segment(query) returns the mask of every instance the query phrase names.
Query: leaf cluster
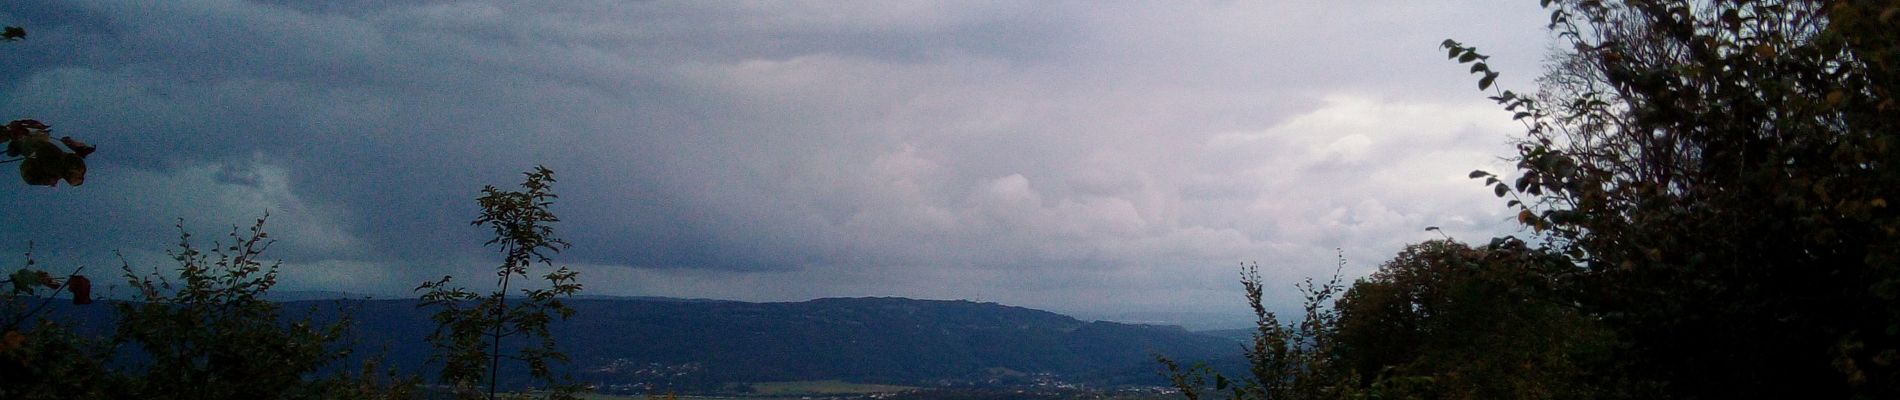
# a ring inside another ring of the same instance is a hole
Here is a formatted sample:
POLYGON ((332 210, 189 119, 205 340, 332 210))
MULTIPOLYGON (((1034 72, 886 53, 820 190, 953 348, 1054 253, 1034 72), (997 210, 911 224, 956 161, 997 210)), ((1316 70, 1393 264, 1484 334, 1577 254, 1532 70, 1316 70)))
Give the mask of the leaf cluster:
POLYGON ((96 150, 94 146, 69 137, 52 138, 49 126, 36 120, 24 119, 12 121, 0 128, 0 144, 4 144, 6 158, 1 163, 18 162, 22 180, 31 185, 54 186, 63 181, 72 186, 78 186, 84 183, 87 168, 84 159, 96 150))
MULTIPOLYGON (((75 187, 83 184, 86 173, 85 158, 96 150, 94 146, 69 137, 52 138, 49 126, 39 121, 31 119, 13 120, 0 128, 0 147, 4 147, 5 159, 0 159, 0 163, 18 162, 22 180, 31 185, 54 186, 63 181, 75 187)), ((26 31, 21 27, 7 26, 0 30, 0 41, 9 42, 26 39, 26 31)))

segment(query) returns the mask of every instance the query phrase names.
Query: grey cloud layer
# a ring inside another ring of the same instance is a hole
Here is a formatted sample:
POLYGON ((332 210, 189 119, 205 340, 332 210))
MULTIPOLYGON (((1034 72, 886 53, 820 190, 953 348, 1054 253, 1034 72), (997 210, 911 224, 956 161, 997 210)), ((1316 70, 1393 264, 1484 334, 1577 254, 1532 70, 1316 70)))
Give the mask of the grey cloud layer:
POLYGON ((1279 281, 1330 272, 1334 247, 1354 258, 1348 273, 1362 273, 1434 224, 1471 238, 1510 232, 1501 208, 1463 172, 1497 165, 1512 127, 1432 45, 1447 36, 1486 46, 1511 84, 1526 85, 1543 42, 1536 6, 1521 1, 1395 6, 1380 2, 1330 2, 1323 6, 1219 3, 897 2, 830 3, 415 2, 312 5, 230 1, 72 2, 0 4, 0 22, 29 27, 31 40, 1 46, 0 111, 47 120, 61 132, 102 144, 93 182, 80 189, 6 191, 15 208, 55 211, 6 214, 2 248, 35 238, 40 248, 78 261, 113 248, 161 248, 171 219, 183 216, 200 229, 244 222, 269 209, 296 287, 397 292, 422 277, 481 269, 480 231, 466 226, 477 187, 512 183, 529 165, 546 164, 560 173, 562 232, 577 245, 562 258, 587 267, 598 292, 778 300, 846 294, 982 299, 1074 311, 1235 309, 1234 264, 1259 259, 1279 281))

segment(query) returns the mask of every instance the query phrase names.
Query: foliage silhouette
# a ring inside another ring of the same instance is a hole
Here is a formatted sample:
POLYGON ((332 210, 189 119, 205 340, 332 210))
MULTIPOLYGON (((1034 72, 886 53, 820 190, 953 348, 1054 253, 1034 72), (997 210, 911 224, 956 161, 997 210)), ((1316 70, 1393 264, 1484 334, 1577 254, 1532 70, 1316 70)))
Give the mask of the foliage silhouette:
MULTIPOLYGON (((66 327, 45 318, 47 306, 58 300, 56 296, 72 287, 78 271, 62 280, 39 268, 30 249, 25 256, 25 263, 0 282, 10 283, 10 290, 0 293, 0 348, 0 398, 35 399, 56 399, 98 397, 103 394, 101 387, 105 378, 103 361, 109 353, 102 349, 101 341, 84 339, 66 327)), ((91 304, 89 293, 73 294, 73 302, 80 305, 91 304)))
MULTIPOLYGON (((96 150, 94 146, 69 137, 52 138, 50 126, 34 119, 18 119, 10 122, 0 128, 0 145, 4 145, 6 159, 0 159, 0 164, 18 162, 22 180, 31 185, 56 186, 61 180, 75 187, 84 183, 86 172, 85 158, 96 150)), ((0 33, 0 41, 16 41, 26 39, 26 32, 22 27, 6 26, 0 33)))
POLYGON ((130 344, 141 351, 143 362, 135 362, 124 374, 127 379, 120 395, 156 399, 237 399, 317 397, 322 393, 310 393, 305 377, 349 353, 335 344, 350 325, 348 318, 325 325, 309 320, 281 323, 281 306, 262 298, 277 282, 277 263, 266 263, 260 258, 273 242, 263 228, 266 218, 259 218, 244 234, 233 228, 226 243, 215 243, 208 253, 193 245, 181 222, 179 242, 171 255, 178 265, 176 282, 157 271, 141 274, 124 265, 127 282, 136 293, 133 301, 115 303, 119 312, 114 344, 130 344))
MULTIPOLYGON (((1344 290, 1337 268, 1332 279, 1317 284, 1310 278, 1296 286, 1304 297, 1302 318, 1298 323, 1281 322, 1275 313, 1268 311, 1263 301, 1264 287, 1255 264, 1242 267, 1241 282, 1256 319, 1252 341, 1244 349, 1250 376, 1236 380, 1226 377, 1204 364, 1186 367, 1164 356, 1156 355, 1173 386, 1190 400, 1198 400, 1204 395, 1220 395, 1227 399, 1312 399, 1349 397, 1354 393, 1351 383, 1357 379, 1338 362, 1339 316, 1332 304, 1344 290)), ((1345 261, 1343 255, 1338 258, 1338 267, 1343 268, 1345 261)))
POLYGON ((1580 270, 1564 256, 1532 247, 1517 239, 1502 238, 1477 249, 1449 239, 1428 241, 1409 246, 1368 278, 1357 281, 1336 304, 1340 312, 1338 334, 1339 362, 1361 379, 1357 385, 1369 392, 1395 398, 1488 398, 1591 399, 1625 397, 1634 387, 1603 374, 1612 362, 1608 355, 1615 342, 1607 330, 1567 302, 1572 296, 1566 280, 1580 270))
MULTIPOLYGON (((37 267, 29 249, 25 265, 0 279, 0 283, 10 284, 10 290, 0 295, 0 368, 0 377, 10 378, 10 384, 0 385, 0 395, 18 395, 22 397, 66 397, 60 394, 80 393, 72 391, 28 391, 33 388, 43 389, 65 369, 30 365, 53 363, 65 368, 85 363, 85 357, 75 357, 83 346, 61 327, 39 318, 47 305, 61 292, 68 293, 75 304, 91 304, 92 298, 90 279, 75 272, 62 278, 37 267)), ((62 181, 74 186, 83 184, 86 171, 85 158, 97 149, 93 146, 68 137, 52 140, 49 126, 36 120, 21 118, 0 126, 0 146, 4 146, 5 157, 0 164, 18 162, 22 180, 29 185, 55 186, 62 181)), ((0 32, 0 41, 8 42, 26 39, 26 30, 16 26, 5 26, 0 32)), ((83 380, 75 377, 68 382, 83 380)))
POLYGON ((1165 357, 1159 358, 1174 386, 1187 398, 1268 399, 1429 398, 1458 399, 1518 398, 1583 399, 1629 397, 1634 388, 1614 375, 1607 375, 1609 347, 1615 345, 1608 333, 1565 301, 1570 297, 1559 281, 1578 270, 1565 256, 1532 248, 1516 239, 1499 239, 1479 250, 1448 239, 1414 244, 1383 264, 1376 274, 1345 287, 1336 274, 1323 284, 1308 280, 1296 286, 1304 296, 1301 322, 1284 324, 1262 304, 1263 288, 1255 267, 1243 267, 1242 283, 1257 318, 1254 339, 1246 349, 1250 376, 1235 381, 1203 365, 1184 367, 1165 357))
MULTIPOLYGON (((1528 128, 1518 147, 1515 180, 1479 170, 1473 173, 1519 211, 1519 220, 1587 269, 1577 276, 1578 303, 1610 327, 1628 347, 1616 357, 1630 361, 1626 371, 1666 387, 1669 398, 1820 397, 1900 398, 1900 261, 1900 220, 1887 202, 1900 185, 1895 132, 1900 132, 1894 72, 1900 67, 1900 6, 1890 1, 1545 1, 1552 11, 1549 25, 1568 49, 1556 56, 1535 97, 1497 89, 1493 98, 1528 128)), ((1476 49, 1447 39, 1449 55, 1485 74, 1480 86, 1495 78, 1476 49)))
MULTIPOLYGON (((45 287, 0 298, 8 314, 8 340, 0 355, 0 399, 63 399, 67 398, 230 399, 413 398, 415 381, 377 370, 379 364, 367 363, 359 374, 335 372, 335 361, 351 352, 339 339, 353 325, 347 317, 324 324, 311 319, 286 320, 280 306, 263 297, 276 282, 277 264, 261 261, 271 242, 260 218, 246 233, 233 228, 227 243, 214 244, 209 251, 199 249, 181 227, 177 248, 170 252, 178 267, 171 271, 135 272, 128 263, 122 267, 133 294, 131 299, 110 301, 113 311, 108 323, 114 330, 105 336, 86 336, 41 311, 55 292, 45 287)), ((29 254, 27 265, 14 273, 39 275, 29 254)), ((76 287, 68 277, 63 287, 76 287)))
MULTIPOLYGON (((1516 177, 1473 171, 1541 241, 1541 249, 1503 238, 1480 250, 1442 241, 1415 245, 1341 298, 1331 360, 1310 361, 1292 375, 1357 376, 1359 391, 1326 393, 1318 397, 1519 398, 1900 398, 1900 245, 1900 220, 1887 200, 1900 184, 1895 70, 1900 67, 1900 5, 1890 1, 1658 1, 1542 0, 1551 12, 1549 27, 1563 44, 1533 95, 1502 89, 1485 53, 1452 39, 1441 46, 1477 78, 1477 85, 1528 129, 1516 148, 1516 177), (1352 372, 1326 371, 1344 364, 1352 372)), ((1278 360, 1255 358, 1255 370, 1276 370, 1278 360)), ((1308 394, 1250 396, 1238 390, 1233 397, 1315 398, 1308 394)), ((1205 383, 1177 372, 1183 390, 1205 383)))
POLYGON ((578 293, 583 286, 575 281, 579 273, 563 266, 542 276, 548 286, 521 290, 523 298, 511 305, 507 294, 514 278, 528 279, 531 265, 538 263, 553 266, 547 252, 558 252, 569 244, 554 236, 551 224, 560 220, 548 209, 556 195, 550 189, 555 179, 552 171, 538 166, 527 174, 521 191, 505 191, 487 185, 478 201, 484 211, 472 224, 491 227, 495 237, 486 243, 498 246, 505 259, 497 269, 497 290, 482 295, 459 287, 450 287, 452 276, 421 284, 416 290, 422 291, 420 307, 436 307, 440 309, 433 317, 438 327, 426 338, 438 350, 433 359, 445 362, 439 378, 444 383, 452 385, 462 398, 479 398, 483 395, 474 387, 487 376, 486 398, 496 398, 502 358, 526 363, 531 377, 548 382, 556 389, 547 394, 547 398, 571 398, 578 386, 556 382, 549 361, 569 362, 568 355, 559 351, 548 327, 556 316, 564 320, 575 312, 560 299, 578 293), (539 340, 511 351, 503 351, 505 339, 515 336, 539 340))

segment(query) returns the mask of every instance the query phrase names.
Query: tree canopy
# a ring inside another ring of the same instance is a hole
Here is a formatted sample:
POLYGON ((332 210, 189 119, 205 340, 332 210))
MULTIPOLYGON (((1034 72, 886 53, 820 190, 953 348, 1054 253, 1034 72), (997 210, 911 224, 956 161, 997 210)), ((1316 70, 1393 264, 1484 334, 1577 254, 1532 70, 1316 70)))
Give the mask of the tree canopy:
MULTIPOLYGON (((1889 1, 1756 1, 1544 0, 1558 45, 1534 94, 1506 90, 1478 48, 1448 39, 1442 48, 1477 77, 1477 86, 1527 128, 1516 147, 1514 172, 1471 172, 1516 212, 1530 243, 1504 237, 1481 249, 1443 240, 1414 245, 1347 290, 1333 306, 1337 325, 1318 330, 1328 339, 1260 337, 1257 346, 1305 346, 1324 354, 1261 380, 1303 381, 1318 376, 1352 376, 1353 386, 1323 397, 1482 398, 1900 398, 1900 219, 1890 201, 1900 188, 1900 106, 1894 98, 1900 53, 1900 3, 1889 1)), ((1192 392, 1194 381, 1176 380, 1192 392)))
MULTIPOLYGON (((1517 178, 1508 184, 1492 174, 1474 171, 1519 210, 1521 222, 1549 238, 1554 247, 1588 268, 1578 277, 1579 303, 1618 332, 1630 347, 1618 356, 1632 360, 1630 373, 1663 382, 1672 396, 1686 398, 1900 396, 1896 351, 1900 349, 1899 220, 1888 203, 1900 181, 1900 148, 1894 148, 1900 108, 1894 101, 1900 4, 1868 1, 1735 1, 1695 2, 1622 1, 1550 1, 1551 27, 1569 51, 1556 55, 1536 97, 1501 90, 1495 98, 1529 127, 1517 151, 1517 178)), ((1476 50, 1448 40, 1445 46, 1462 61, 1483 64, 1476 50)))
POLYGON ((1501 239, 1477 248, 1451 240, 1435 240, 1409 246, 1383 265, 1374 275, 1356 282, 1336 304, 1340 315, 1337 340, 1342 367, 1353 371, 1362 386, 1380 385, 1384 395, 1399 397, 1495 399, 1553 398, 1592 399, 1614 397, 1591 371, 1609 362, 1610 334, 1577 309, 1565 303, 1569 289, 1560 280, 1578 271, 1565 257, 1511 239, 1501 239))

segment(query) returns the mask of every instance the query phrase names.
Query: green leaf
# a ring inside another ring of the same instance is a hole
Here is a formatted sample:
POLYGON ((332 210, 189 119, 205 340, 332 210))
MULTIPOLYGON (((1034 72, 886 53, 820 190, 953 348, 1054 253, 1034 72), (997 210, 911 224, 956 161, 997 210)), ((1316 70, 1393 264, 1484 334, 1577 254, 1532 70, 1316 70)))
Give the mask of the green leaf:
POLYGON ((19 162, 19 167, 21 178, 24 182, 30 185, 45 186, 52 186, 56 185, 62 175, 57 172, 57 167, 50 165, 51 163, 45 158, 29 158, 19 162))
POLYGON ((65 160, 60 171, 62 179, 70 186, 79 186, 84 183, 87 167, 84 159, 82 155, 70 153, 64 153, 60 155, 65 160))
POLYGON ((1468 174, 1468 178, 1473 179, 1484 177, 1491 174, 1487 172, 1482 170, 1474 170, 1468 174))
MULTIPOLYGON (((15 139, 8 143, 8 151, 9 156, 26 157, 18 163, 22 180, 30 185, 56 186, 58 182, 63 180, 76 187, 84 183, 87 167, 84 161, 84 154, 72 153, 60 148, 47 134, 42 132, 29 134, 15 139)), ((61 138, 65 145, 78 151, 88 154, 94 150, 93 146, 68 138, 61 138)))
POLYGON ((1499 74, 1495 72, 1487 72, 1486 76, 1480 79, 1479 84, 1480 91, 1481 90, 1487 89, 1492 85, 1499 74))
POLYGON ((28 293, 32 291, 34 287, 39 286, 43 283, 43 272, 27 269, 22 269, 10 275, 10 279, 13 285, 13 289, 14 293, 28 293))
POLYGON ((59 138, 60 143, 64 145, 79 157, 83 158, 96 151, 96 147, 92 145, 72 138, 68 136, 59 138))
POLYGON ((1499 183, 1494 186, 1494 192, 1495 196, 1500 197, 1504 197, 1509 190, 1508 186, 1502 183, 1499 183))
POLYGON ((55 150, 49 153, 43 152, 21 161, 19 166, 22 179, 29 185, 50 186, 55 186, 62 180, 76 186, 83 184, 86 168, 83 159, 73 154, 55 150))
POLYGON ((42 134, 31 134, 15 139, 9 143, 9 156, 24 157, 38 157, 43 154, 50 154, 62 151, 52 141, 49 136, 42 134), (13 146, 18 146, 17 151, 13 146))
POLYGON ((1478 59, 1478 54, 1474 51, 1467 51, 1458 57, 1458 61, 1461 63, 1471 62, 1478 59))

